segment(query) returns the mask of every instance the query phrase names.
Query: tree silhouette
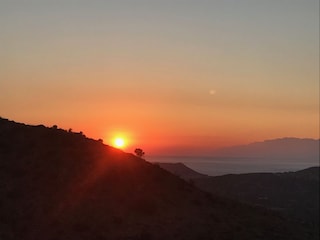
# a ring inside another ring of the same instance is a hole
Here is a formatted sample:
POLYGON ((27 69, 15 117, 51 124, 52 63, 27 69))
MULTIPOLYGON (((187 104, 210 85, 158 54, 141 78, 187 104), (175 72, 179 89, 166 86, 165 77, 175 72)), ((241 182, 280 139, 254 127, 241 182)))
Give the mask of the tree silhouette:
POLYGON ((140 157, 141 159, 145 154, 145 153, 142 149, 138 148, 136 148, 134 152, 135 152, 136 156, 140 157))

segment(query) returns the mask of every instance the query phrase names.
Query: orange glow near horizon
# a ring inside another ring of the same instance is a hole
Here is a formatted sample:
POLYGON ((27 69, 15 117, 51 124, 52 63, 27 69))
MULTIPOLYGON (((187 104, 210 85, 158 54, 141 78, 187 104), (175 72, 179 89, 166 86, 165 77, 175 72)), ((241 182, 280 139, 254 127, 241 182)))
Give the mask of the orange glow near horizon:
POLYGON ((88 138, 103 139, 106 144, 133 154, 135 148, 141 148, 147 155, 209 155, 214 149, 278 138, 290 137, 319 139, 319 70, 318 3, 312 1, 267 1, 261 6, 253 1, 244 0, 236 4, 240 7, 231 7, 230 1, 189 1, 181 7, 177 1, 159 1, 136 8, 134 1, 92 1, 89 9, 86 1, 80 1, 76 5, 67 0, 52 9, 51 4, 26 4, 22 7, 13 0, 1 5, 0 24, 4 32, 1 39, 5 43, 0 45, 1 58, 0 85, 0 115, 13 121, 34 125, 57 126, 62 129, 72 128, 74 132, 83 132, 88 138), (272 18, 266 9, 276 9, 272 18), (58 13, 60 21, 51 21, 58 13), (30 26, 26 32, 24 21, 30 26), (35 18, 34 12, 41 14, 35 18), (152 21, 145 20, 152 16, 152 21))

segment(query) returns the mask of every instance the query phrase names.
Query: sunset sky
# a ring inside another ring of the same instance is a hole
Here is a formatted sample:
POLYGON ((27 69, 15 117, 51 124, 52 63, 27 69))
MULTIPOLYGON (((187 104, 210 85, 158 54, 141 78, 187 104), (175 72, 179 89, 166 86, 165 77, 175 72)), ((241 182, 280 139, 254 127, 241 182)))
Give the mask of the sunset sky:
POLYGON ((242 144, 269 139, 284 137, 319 138, 319 0, 183 0, 86 0, 0 0, 0 116, 29 124, 57 125, 61 128, 84 132, 87 137, 102 138, 107 145, 117 135, 121 135, 128 140, 126 151, 132 152, 134 148, 140 147, 150 154, 167 153, 187 154, 191 148, 199 152, 224 146, 242 144))

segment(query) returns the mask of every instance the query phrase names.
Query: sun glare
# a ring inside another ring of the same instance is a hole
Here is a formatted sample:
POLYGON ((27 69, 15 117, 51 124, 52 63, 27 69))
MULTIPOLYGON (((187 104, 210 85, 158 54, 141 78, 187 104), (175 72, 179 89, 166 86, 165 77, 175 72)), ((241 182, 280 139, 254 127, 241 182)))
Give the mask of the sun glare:
POLYGON ((124 139, 120 137, 118 137, 114 139, 113 144, 115 147, 119 148, 123 148, 124 147, 126 143, 124 139))

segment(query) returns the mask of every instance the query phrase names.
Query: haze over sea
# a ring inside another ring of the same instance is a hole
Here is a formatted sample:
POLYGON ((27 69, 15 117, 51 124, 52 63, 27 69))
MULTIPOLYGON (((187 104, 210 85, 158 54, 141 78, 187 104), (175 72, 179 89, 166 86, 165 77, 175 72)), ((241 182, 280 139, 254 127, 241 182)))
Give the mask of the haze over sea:
POLYGON ((152 162, 166 162, 175 163, 180 162, 184 164, 190 168, 200 173, 206 174, 212 176, 216 176, 228 174, 252 173, 259 172, 281 172, 296 171, 315 166, 319 166, 319 160, 313 159, 314 160, 288 159, 284 158, 272 159, 259 158, 229 157, 221 157, 199 156, 147 156, 145 160, 152 162))

